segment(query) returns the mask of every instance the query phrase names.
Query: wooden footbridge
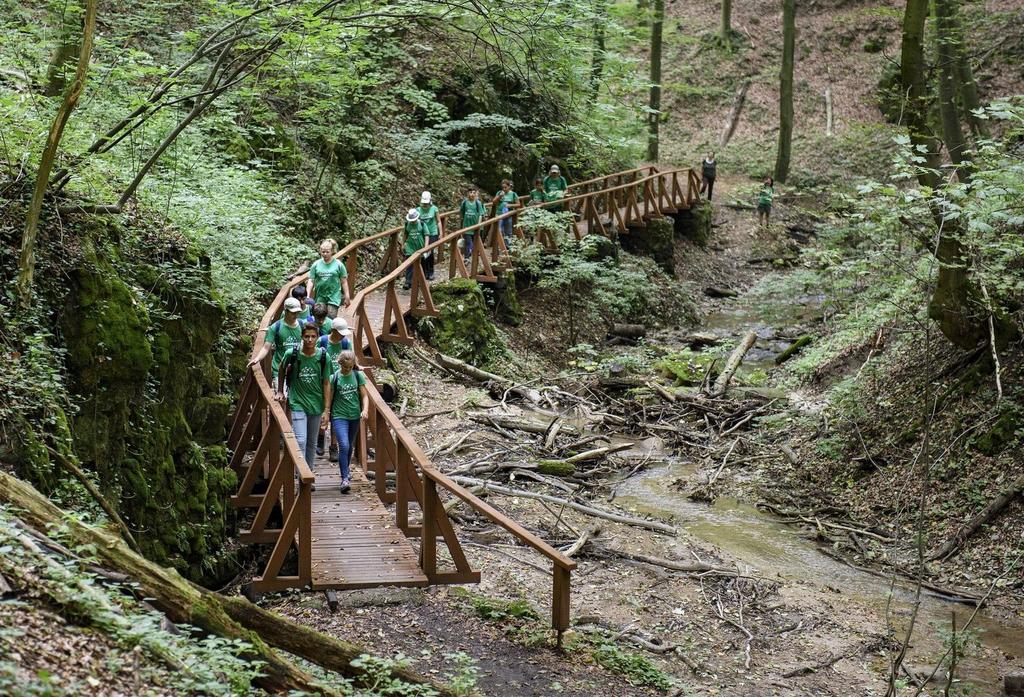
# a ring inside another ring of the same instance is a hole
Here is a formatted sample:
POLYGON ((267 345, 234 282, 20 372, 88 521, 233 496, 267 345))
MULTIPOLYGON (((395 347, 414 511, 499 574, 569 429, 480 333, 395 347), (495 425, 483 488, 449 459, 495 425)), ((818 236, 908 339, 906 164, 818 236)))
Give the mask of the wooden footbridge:
MULTIPOLYGON (((241 541, 271 546, 263 572, 250 585, 254 594, 296 587, 321 590, 479 582, 480 574, 471 567, 443 505, 445 497, 459 500, 550 560, 552 567, 552 625, 559 633, 569 626, 570 577, 575 562, 443 474, 431 461, 373 385, 373 367, 383 365, 382 343, 412 344, 406 317, 438 315, 420 260, 425 253, 434 252, 439 279, 460 277, 493 283, 502 269, 515 263, 498 229, 500 219, 512 217, 517 238, 529 244, 516 223, 521 209, 464 229, 445 224, 446 235, 404 261, 401 254, 401 226, 352 242, 336 255, 345 262, 353 300, 346 312, 359 358, 369 377, 369 418, 362 424, 352 468, 352 491, 342 496, 337 465, 322 458, 308 465, 301 456, 285 410, 275 401, 269 380, 270 358, 246 375, 229 435, 230 463, 240 482, 233 505, 256 509, 250 525, 240 533, 241 541), (474 236, 473 254, 467 265, 457 244, 469 232, 474 236), (410 291, 398 290, 410 265, 414 272, 410 291), (439 539, 448 553, 439 555, 439 539)), ((578 241, 588 234, 623 235, 645 225, 646 220, 690 208, 699 198, 699 180, 693 170, 644 167, 571 185, 561 203, 576 216, 570 231, 578 241)), ((302 274, 283 287, 265 312, 252 353, 261 348, 266 328, 279 317, 292 288, 307 281, 302 274)), ((546 232, 534 242, 553 249, 556 240, 546 232)), ((444 222, 457 220, 458 211, 447 211, 440 216, 444 222)))

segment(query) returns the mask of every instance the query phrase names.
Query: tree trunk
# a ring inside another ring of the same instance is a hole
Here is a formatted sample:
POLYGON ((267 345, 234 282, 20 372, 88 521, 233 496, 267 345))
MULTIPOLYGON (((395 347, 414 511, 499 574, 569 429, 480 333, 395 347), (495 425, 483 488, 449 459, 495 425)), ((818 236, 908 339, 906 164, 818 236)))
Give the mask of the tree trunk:
MULTIPOLYGON (((939 264, 936 285, 928 308, 929 316, 952 343, 966 349, 975 347, 983 336, 983 321, 970 303, 971 290, 969 285, 964 251, 960 242, 962 223, 959 219, 944 220, 941 208, 932 204, 932 217, 939 231, 939 239, 934 252, 939 264)), ((902 31, 901 64, 901 88, 906 100, 904 115, 911 143, 924 160, 924 167, 919 168, 917 176, 920 185, 937 191, 943 185, 938 173, 942 163, 939 153, 939 143, 928 128, 927 119, 928 108, 924 77, 924 34, 929 5, 927 0, 907 0, 902 31)))
MULTIPOLYGON (((41 530, 51 525, 65 529, 73 543, 89 546, 102 564, 125 574, 137 585, 138 593, 148 599, 173 622, 193 625, 207 632, 232 639, 242 639, 252 646, 251 659, 264 661, 263 674, 256 684, 273 693, 295 691, 319 694, 324 691, 309 675, 271 649, 269 644, 345 676, 361 676, 363 671, 350 665, 351 660, 367 652, 362 647, 330 637, 261 608, 240 597, 222 596, 183 579, 176 571, 159 566, 132 552, 120 538, 65 514, 30 485, 4 472, 0 472, 0 501, 16 507, 18 518, 41 530)), ((411 672, 395 669, 392 674, 405 681, 428 684, 445 695, 452 695, 449 690, 411 672)))
POLYGON ((17 286, 20 306, 24 309, 30 304, 35 262, 35 247, 41 210, 50 175, 65 126, 83 91, 93 46, 97 9, 97 0, 87 0, 86 4, 81 46, 74 81, 67 92, 51 126, 42 155, 28 212, 21 245, 17 286))
POLYGON ((963 111, 972 133, 977 138, 987 138, 989 134, 984 121, 975 116, 973 112, 981 107, 978 91, 978 87, 966 48, 967 44, 959 0, 944 0, 950 14, 953 58, 956 64, 955 75, 963 111))
POLYGON ((757 334, 753 331, 749 331, 743 338, 730 355, 722 372, 718 377, 709 393, 710 396, 715 397, 723 395, 727 389, 731 379, 741 364, 745 355, 755 343, 757 339, 757 334))
POLYGON ((956 165, 958 178, 965 182, 969 181, 970 173, 964 166, 966 159, 966 144, 961 127, 958 103, 956 47, 958 42, 956 27, 955 0, 935 0, 937 54, 939 79, 939 108, 945 145, 951 161, 956 165))
POLYGON ((47 70, 46 84, 44 90, 44 95, 48 97, 54 97, 63 93, 67 86, 65 67, 68 61, 81 54, 81 42, 76 30, 76 35, 62 37, 61 43, 55 51, 47 70))
POLYGON ((652 0, 651 44, 650 53, 650 89, 648 123, 648 138, 647 159, 652 162, 657 162, 659 155, 659 129, 661 113, 661 76, 663 24, 664 18, 664 0, 652 0))
POLYGON ((729 114, 719 142, 719 150, 724 149, 735 131, 745 100, 746 95, 750 84, 750 79, 746 78, 740 84, 737 89, 732 107, 729 114))
POLYGON ((606 6, 607 0, 595 0, 594 11, 595 15, 593 31, 593 46, 591 60, 591 73, 590 78, 591 98, 596 101, 599 93, 605 57, 605 46, 606 32, 605 28, 606 16, 606 6))
POLYGON ((780 75, 779 118, 779 135, 777 157, 773 177, 780 182, 785 182, 788 175, 790 164, 794 112, 793 107, 793 83, 795 51, 795 23, 796 13, 795 0, 783 0, 783 51, 780 75))
POLYGON ((732 0, 722 0, 721 17, 721 33, 720 40, 722 45, 726 50, 731 52, 733 47, 732 42, 731 16, 732 0))

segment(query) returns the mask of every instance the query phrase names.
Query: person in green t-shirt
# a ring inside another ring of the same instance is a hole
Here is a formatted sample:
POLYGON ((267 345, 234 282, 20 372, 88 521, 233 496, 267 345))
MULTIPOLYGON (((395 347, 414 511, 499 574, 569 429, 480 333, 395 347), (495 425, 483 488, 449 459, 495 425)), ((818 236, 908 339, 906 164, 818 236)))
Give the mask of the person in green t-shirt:
MULTIPOLYGON (((485 209, 483 202, 479 200, 479 194, 476 188, 470 187, 466 192, 466 196, 460 205, 461 225, 463 229, 479 224, 483 220, 485 209)), ((474 231, 463 234, 463 258, 468 261, 471 257, 473 250, 474 231)), ((482 234, 481 230, 477 228, 476 233, 482 234)))
POLYGON ((769 176, 764 181, 758 195, 757 213, 759 223, 763 226, 767 228, 769 221, 774 193, 774 185, 773 178, 769 176))
MULTIPOLYGON (((420 205, 418 209, 420 216, 420 221, 424 226, 427 238, 426 244, 431 244, 437 241, 443 233, 443 226, 437 206, 433 205, 430 191, 422 191, 420 205)), ((427 280, 433 280, 435 275, 435 252, 432 250, 424 254, 424 269, 427 280)))
MULTIPOLYGON (((332 366, 336 364, 338 356, 345 350, 352 350, 352 332, 345 318, 337 317, 331 321, 331 328, 330 333, 321 337, 317 345, 327 352, 328 360, 332 366)), ((337 440, 335 436, 330 444, 329 453, 329 461, 338 462, 338 453, 337 440)), ((318 439, 318 454, 322 454, 323 448, 323 431, 318 439)))
MULTIPOLYGON (((561 199, 565 194, 568 187, 567 180, 560 173, 560 168, 556 165, 552 165, 547 176, 543 180, 543 187, 545 191, 547 201, 551 201, 561 199)), ((547 208, 557 212, 563 210, 563 204, 558 204, 547 208)))
POLYGON ((547 200, 547 193, 543 186, 543 181, 540 177, 534 178, 534 188, 530 192, 530 201, 529 203, 531 206, 540 204, 544 204, 547 200))
POLYGON ((348 493, 350 485, 350 463, 353 446, 360 431, 360 423, 368 418, 368 401, 365 374, 356 368, 355 353, 349 350, 344 350, 338 355, 338 369, 329 380, 327 401, 333 432, 339 448, 339 467, 342 479, 341 492, 348 493))
POLYGON ((327 307, 328 316, 332 318, 336 317, 340 305, 347 307, 350 303, 350 292, 347 281, 347 269, 340 260, 333 258, 337 251, 337 242, 332 239, 324 239, 319 246, 320 258, 313 263, 309 271, 309 279, 306 286, 308 295, 316 302, 324 303, 327 307))
POLYGON ((313 305, 310 313, 310 317, 307 321, 312 322, 317 326, 321 336, 325 336, 331 331, 333 319, 328 314, 328 307, 323 303, 319 302, 313 305))
MULTIPOLYGON (((297 319, 300 323, 304 323, 312 319, 312 306, 307 295, 306 285, 300 284, 293 287, 289 296, 295 299, 299 302, 301 309, 298 315, 297 319)), ((284 320, 287 313, 283 309, 278 319, 284 320)))
POLYGON ((273 352, 271 379, 271 384, 276 387, 279 367, 284 355, 288 350, 301 345, 302 327, 300 316, 303 311, 303 306, 297 298, 290 297, 285 300, 282 318, 274 322, 266 331, 264 344, 253 358, 249 361, 249 366, 258 366, 272 350, 273 352))
MULTIPOLYGON (((502 215, 521 207, 518 196, 514 190, 512 181, 508 179, 504 179, 501 183, 501 188, 495 195, 492 202, 496 207, 496 215, 502 215)), ((507 246, 513 233, 513 215, 499 221, 499 228, 507 246)))
POLYGON ((287 405, 291 413, 291 425, 298 447, 311 470, 315 463, 317 437, 321 429, 326 427, 330 419, 326 406, 330 368, 325 351, 317 346, 319 331, 315 324, 308 323, 302 327, 301 348, 291 348, 283 356, 278 377, 278 399, 287 405), (289 389, 285 396, 285 384, 289 389))
MULTIPOLYGON (((426 230, 420 219, 420 213, 417 207, 409 210, 405 219, 404 234, 404 244, 403 249, 406 259, 424 247, 426 243, 426 230)), ((408 291, 411 287, 413 274, 413 265, 411 264, 406 268, 404 289, 408 291)), ((421 258, 421 265, 424 259, 421 258)))

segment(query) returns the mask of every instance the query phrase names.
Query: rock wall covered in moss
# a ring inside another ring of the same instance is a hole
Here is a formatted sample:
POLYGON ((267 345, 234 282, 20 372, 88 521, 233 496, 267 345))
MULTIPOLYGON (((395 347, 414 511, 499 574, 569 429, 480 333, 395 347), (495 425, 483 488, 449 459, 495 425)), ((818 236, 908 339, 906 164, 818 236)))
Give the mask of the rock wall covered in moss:
POLYGON ((458 278, 431 286, 433 300, 441 315, 436 318, 425 318, 419 321, 416 329, 426 341, 443 353, 463 360, 483 368, 499 368, 510 358, 506 344, 491 319, 483 293, 475 280, 458 278))

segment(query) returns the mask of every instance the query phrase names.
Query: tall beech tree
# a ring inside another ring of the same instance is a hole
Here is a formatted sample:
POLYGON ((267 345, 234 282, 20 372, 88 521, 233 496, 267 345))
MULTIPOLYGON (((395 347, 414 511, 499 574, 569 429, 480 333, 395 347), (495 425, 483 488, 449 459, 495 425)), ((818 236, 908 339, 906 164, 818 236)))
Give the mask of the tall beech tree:
POLYGON ((962 181, 968 181, 970 176, 969 170, 965 167, 967 146, 961 126, 960 111, 958 103, 958 46, 961 42, 956 23, 956 7, 955 0, 934 0, 936 20, 936 42, 937 46, 939 109, 943 138, 950 159, 957 168, 957 176, 962 181))
POLYGON ((777 156, 774 171, 774 178, 783 183, 788 176, 790 165, 794 111, 793 104, 793 82, 795 54, 796 14, 795 0, 783 0, 783 52, 780 76, 779 117, 779 134, 777 156))
POLYGON ((651 161, 657 161, 659 154, 659 136, 661 93, 661 75, 664 11, 664 0, 653 0, 651 4, 652 17, 651 22, 650 75, 650 89, 648 119, 648 136, 647 159, 651 161))
MULTIPOLYGON (((931 211, 938 232, 935 240, 924 240, 939 262, 936 283, 928 308, 929 315, 948 339, 956 345, 965 348, 974 348, 983 336, 983 320, 980 305, 972 302, 973 293, 968 276, 967 260, 961 239, 965 224, 959 218, 945 219, 941 206, 933 201, 931 211)), ((920 185, 931 191, 939 191, 944 183, 940 173, 942 162, 940 151, 941 143, 930 130, 927 117, 929 97, 926 90, 925 79, 924 45, 925 25, 929 10, 929 0, 907 0, 902 31, 901 62, 901 86, 905 96, 904 117, 912 146, 923 161, 918 169, 917 178, 920 185)))
POLYGON ((726 50, 731 51, 733 46, 732 41, 731 16, 732 0, 722 0, 721 15, 720 42, 726 50))

